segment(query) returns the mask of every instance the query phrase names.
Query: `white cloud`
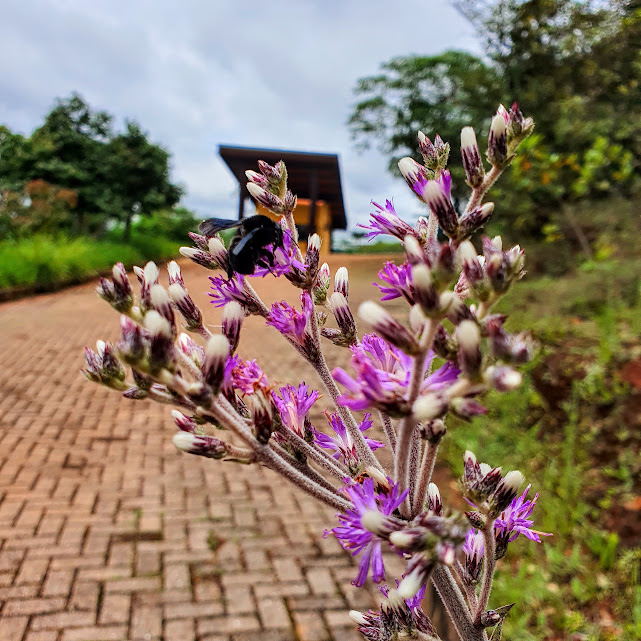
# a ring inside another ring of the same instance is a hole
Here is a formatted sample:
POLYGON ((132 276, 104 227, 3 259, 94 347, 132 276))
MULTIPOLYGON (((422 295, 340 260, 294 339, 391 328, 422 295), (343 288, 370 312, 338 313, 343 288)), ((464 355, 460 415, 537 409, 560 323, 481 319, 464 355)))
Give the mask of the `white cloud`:
POLYGON ((448 5, 438 0, 408 0, 397 5, 386 0, 327 0, 320 2, 275 0, 251 4, 230 1, 108 0, 24 0, 3 8, 3 37, 0 41, 0 55, 5 62, 0 69, 0 119, 11 128, 27 133, 40 124, 55 98, 77 91, 94 107, 107 110, 121 120, 126 117, 137 119, 153 140, 164 144, 174 155, 175 178, 187 186, 186 204, 204 216, 234 217, 236 184, 217 154, 219 143, 335 153, 340 154, 344 195, 350 224, 365 220, 371 199, 394 198, 398 209, 410 217, 418 214, 418 205, 401 181, 392 179, 386 171, 387 160, 377 151, 356 154, 346 124, 353 103, 352 88, 359 77, 375 73, 381 63, 393 57, 414 53, 435 54, 449 48, 478 50, 471 27, 448 5))

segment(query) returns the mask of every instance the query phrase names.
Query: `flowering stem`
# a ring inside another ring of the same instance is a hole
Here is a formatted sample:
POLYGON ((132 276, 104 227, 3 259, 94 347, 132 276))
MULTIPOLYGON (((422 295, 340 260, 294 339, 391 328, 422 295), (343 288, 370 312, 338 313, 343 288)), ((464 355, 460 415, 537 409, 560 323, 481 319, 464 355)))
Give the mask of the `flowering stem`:
POLYGON ((361 462, 366 466, 373 466, 383 472, 382 467, 367 444, 365 438, 360 430, 356 421, 349 409, 339 403, 338 399, 340 392, 336 384, 331 375, 320 346, 320 331, 317 318, 315 305, 314 304, 310 320, 312 335, 317 347, 317 358, 308 360, 315 368, 333 401, 337 410, 353 440, 361 462))
MULTIPOLYGON (((412 435, 417 424, 411 414, 401 420, 399 427, 397 447, 395 452, 394 475, 401 491, 409 487, 409 462, 411 450, 412 435)), ((429 320, 428 325, 421 338, 421 352, 415 356, 412 369, 408 394, 407 398, 408 406, 412 407, 418 396, 423 378, 424 367, 428 352, 431 346, 439 324, 434 320, 429 320)), ((410 498, 406 498, 401 510, 407 517, 411 511, 410 498)))
POLYGON ((176 350, 176 351, 181 362, 186 368, 194 377, 197 380, 202 380, 202 372, 190 357, 185 354, 182 350, 176 350))
POLYGON ((324 452, 315 448, 289 429, 285 428, 278 433, 295 447, 294 448, 304 453, 321 466, 342 481, 349 474, 348 470, 344 466, 324 452))
POLYGON ((434 443, 427 441, 424 451, 419 476, 419 481, 414 498, 412 516, 419 514, 424 505, 428 489, 432 476, 436 460, 436 456, 438 449, 438 443, 434 443))
POLYGON ((496 545, 494 531, 494 519, 488 519, 483 529, 483 533, 485 548, 483 568, 483 576, 475 618, 476 625, 480 625, 480 618, 487 608, 492 587, 493 579, 496 563, 495 555, 496 545))
POLYGON ((408 488, 409 490, 408 497, 410 508, 413 504, 415 495, 419 464, 421 453, 421 440, 418 431, 414 429, 412 436, 410 449, 408 479, 408 488))
POLYGON ((379 410, 378 414, 382 424, 384 433, 386 437, 392 453, 394 453, 396 449, 396 433, 392 424, 391 418, 386 414, 379 410))
POLYGON ((302 253, 298 244, 299 237, 297 228, 294 220, 293 211, 286 210, 283 215, 288 229, 290 233, 293 242, 296 247, 296 256, 299 261, 303 262, 302 253))
POLYGON ((438 563, 431 575, 431 579, 461 640, 464 641, 486 641, 487 638, 484 630, 476 627, 472 619, 470 612, 463 595, 455 581, 449 569, 439 564, 438 563))
POLYGON ((258 459, 271 469, 285 477, 295 485, 315 498, 336 509, 344 512, 351 509, 351 504, 318 484, 293 466, 267 445, 261 443, 254 437, 249 428, 243 420, 233 409, 226 399, 220 397, 217 403, 213 404, 207 411, 214 418, 233 431, 253 449, 258 459))
POLYGON ((469 584, 466 580, 466 572, 463 566, 459 560, 456 560, 454 565, 458 577, 467 597, 468 602, 470 609, 476 611, 478 604, 475 588, 474 586, 469 584))
POLYGON ((212 332, 203 325, 201 323, 201 325, 193 330, 196 334, 197 333, 203 337, 207 341, 213 336, 212 332))
POLYGON ((337 496, 340 496, 337 489, 333 486, 315 470, 309 466, 307 462, 298 460, 290 454, 278 444, 270 440, 269 446, 291 465, 303 474, 322 487, 323 487, 337 496))
POLYGON ((248 281, 246 277, 243 282, 243 287, 246 294, 251 297, 258 306, 260 310, 260 315, 264 317, 268 316, 270 311, 267 307, 251 284, 248 281))
POLYGON ((506 166, 500 169, 494 165, 481 184, 478 188, 474 189, 465 209, 464 214, 469 212, 476 207, 479 206, 483 198, 487 192, 497 180, 508 165, 506 163, 506 166))

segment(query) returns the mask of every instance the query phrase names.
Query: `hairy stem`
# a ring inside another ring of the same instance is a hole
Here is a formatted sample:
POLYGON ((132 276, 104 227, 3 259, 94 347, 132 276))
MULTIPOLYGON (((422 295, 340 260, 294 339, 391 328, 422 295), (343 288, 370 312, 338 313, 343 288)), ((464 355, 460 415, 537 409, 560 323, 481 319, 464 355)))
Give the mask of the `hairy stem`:
POLYGON ((475 623, 479 625, 481 616, 487 608, 492 587, 493 579, 496 563, 495 555, 496 549, 494 530, 494 519, 488 519, 483 530, 485 549, 483 565, 483 574, 480 592, 475 617, 475 623))
POLYGON ((408 496, 410 508, 413 504, 416 490, 418 473, 421 455, 421 439, 418 430, 414 429, 411 440, 410 451, 408 475, 408 486, 409 492, 408 496))
POLYGON ((306 454, 311 459, 319 465, 323 467, 341 481, 346 477, 350 475, 347 468, 324 452, 316 448, 312 445, 308 443, 298 435, 285 427, 279 434, 295 447, 294 448, 306 454))
POLYGON ((435 464, 438 447, 438 443, 432 443, 427 441, 424 449, 420 472, 419 473, 419 480, 414 498, 412 516, 415 516, 420 513, 424 505, 435 464))
POLYGON ((475 611, 478 606, 478 602, 475 587, 466 582, 466 573, 465 569, 459 560, 456 560, 454 566, 458 577, 462 587, 465 592, 470 610, 475 611))
POLYGON ((358 453, 360 461, 366 466, 375 466, 378 470, 383 471, 382 467, 367 444, 363 435, 359 428, 354 416, 348 408, 338 403, 338 399, 340 392, 335 382, 332 377, 328 367, 321 348, 320 331, 317 318, 315 304, 311 319, 311 329, 314 340, 317 347, 317 359, 309 361, 316 370, 335 405, 336 409, 343 421, 354 443, 358 453))
MULTIPOLYGON (((395 451, 394 476, 401 491, 409 487, 409 466, 411 450, 412 435, 417 423, 411 414, 402 419, 399 426, 397 446, 395 451)), ((412 407, 418 396, 423 377, 425 362, 438 327, 436 320, 429 320, 428 325, 423 333, 420 346, 421 350, 419 354, 414 357, 407 399, 409 407, 412 407)), ((408 517, 411 510, 409 496, 401 507, 401 512, 408 517)))
POLYGON ((214 418, 233 431, 253 449, 258 459, 268 467, 286 478, 295 485, 315 498, 336 509, 344 512, 351 508, 351 504, 320 485, 298 470, 267 445, 259 442, 253 435, 245 422, 233 409, 226 399, 221 397, 216 404, 212 404, 208 411, 214 418))
POLYGON ((449 569, 439 564, 438 563, 430 577, 461 640, 462 641, 486 641, 487 638, 484 630, 476 627, 472 619, 470 611, 466 603, 463 595, 455 581, 449 569))
POLYGON ((480 205, 485 195, 497 180, 510 163, 507 163, 506 166, 500 169, 495 166, 487 173, 481 185, 473 190, 464 212, 465 214, 480 205))
POLYGON ((396 445, 397 439, 395 431, 390 417, 386 414, 379 410, 378 414, 382 424, 383 430, 387 440, 390 447, 391 452, 394 453, 396 449, 396 445))

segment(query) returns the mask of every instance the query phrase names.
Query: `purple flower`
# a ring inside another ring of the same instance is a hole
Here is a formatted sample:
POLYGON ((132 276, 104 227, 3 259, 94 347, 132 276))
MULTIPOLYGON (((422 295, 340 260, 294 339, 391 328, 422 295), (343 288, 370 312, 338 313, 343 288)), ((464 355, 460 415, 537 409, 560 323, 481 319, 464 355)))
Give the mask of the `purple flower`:
POLYGON ((356 483, 346 486, 345 490, 355 507, 345 514, 339 514, 338 518, 341 525, 331 530, 345 549, 351 552, 353 557, 362 552, 358 574, 352 583, 360 588, 365 583, 371 566, 373 580, 377 583, 383 579, 385 574, 382 552, 382 542, 392 532, 402 527, 402 523, 397 521, 391 515, 403 502, 407 494, 407 489, 400 494, 397 486, 390 480, 390 493, 375 492, 373 478, 366 478, 361 485, 356 483))
POLYGON ((297 388, 289 385, 280 388, 280 396, 272 391, 272 398, 280 414, 283 424, 303 439, 305 435, 305 419, 314 402, 320 397, 319 393, 315 390, 310 393, 308 384, 302 382, 297 388))
POLYGON ((235 390, 237 390, 244 394, 253 394, 259 389, 266 391, 269 389, 269 382, 263 371, 258 365, 255 360, 245 361, 237 355, 228 358, 225 366, 223 380, 222 389, 223 393, 227 396, 235 390))
POLYGON ((212 303, 217 307, 223 307, 230 302, 238 302, 249 314, 258 313, 259 309, 258 305, 254 298, 245 291, 244 286, 244 276, 237 274, 229 280, 221 276, 209 277, 212 284, 213 292, 208 293, 212 299, 212 303))
POLYGON ((465 557, 465 567, 471 581, 474 582, 478 581, 482 567, 482 563, 485 549, 483 533, 479 530, 478 533, 474 528, 470 528, 467 533, 462 547, 465 557))
POLYGON ((313 358, 317 352, 311 332, 310 325, 311 316, 314 312, 314 305, 308 291, 303 291, 301 295, 301 301, 302 311, 298 311, 283 301, 278 302, 273 304, 266 323, 274 327, 281 333, 291 339, 301 347, 309 358, 313 358))
POLYGON ((412 267, 407 263, 397 265, 391 261, 387 261, 382 269, 377 276, 387 284, 381 285, 377 283, 373 283, 385 295, 380 299, 383 301, 404 297, 410 304, 414 304, 414 300, 411 273, 412 267))
MULTIPOLYGON (((412 362, 412 358, 399 349, 391 345, 375 334, 369 334, 364 336, 361 342, 351 348, 352 354, 351 364, 356 373, 355 380, 341 368, 334 369, 332 373, 334 379, 346 388, 346 392, 338 398, 340 403, 357 411, 373 408, 383 411, 391 416, 397 417, 406 415, 411 411, 407 399, 412 362)), ((428 374, 434 355, 431 351, 425 362, 425 376, 420 388, 420 395, 436 392, 452 385, 459 375, 459 370, 448 362, 433 373, 428 374)))
POLYGON ((497 536, 504 539, 508 542, 512 542, 521 534, 534 541, 541 542, 540 535, 545 536, 552 536, 552 533, 546 533, 534 530, 530 527, 534 521, 528 518, 531 514, 536 504, 539 495, 538 492, 532 500, 525 500, 531 486, 532 485, 528 485, 523 494, 514 498, 508 507, 501 514, 494 524, 497 536))
POLYGON ((452 179, 449 170, 444 170, 436 180, 441 186, 446 194, 447 198, 451 198, 451 189, 452 179))
MULTIPOLYGON (((424 584, 413 597, 404 600, 407 606, 410 610, 414 610, 416 608, 420 608, 425 595, 427 584, 424 584)), ((387 598, 389 597, 389 588, 386 586, 381 586, 379 589, 383 595, 387 598)), ((397 590, 400 584, 399 579, 395 579, 396 585, 397 590)), ((404 579, 405 575, 402 575, 404 579)))
MULTIPOLYGON (((329 422, 335 434, 333 438, 313 428, 313 432, 316 444, 325 449, 335 450, 334 458, 338 460, 342 456, 346 464, 350 470, 356 470, 359 465, 359 461, 358 454, 351 436, 347 430, 341 418, 336 412, 327 416, 329 422)), ((359 426, 360 431, 364 432, 372 426, 373 422, 370 418, 371 414, 366 414, 359 426)), ((384 446, 384 444, 378 441, 366 437, 365 441, 372 451, 384 446)))
POLYGON ((273 255, 274 265, 270 267, 257 266, 252 276, 255 277, 263 277, 269 274, 277 276, 288 275, 293 273, 304 274, 306 270, 305 264, 298 260, 296 256, 297 245, 293 241, 290 233, 286 228, 283 232, 283 247, 279 246, 275 248, 271 245, 266 246, 265 251, 273 255))
POLYGON ((370 225, 356 225, 359 227, 370 230, 367 237, 371 239, 379 235, 390 235, 402 240, 409 234, 416 236, 415 230, 407 223, 398 217, 391 201, 386 200, 385 208, 372 200, 372 204, 378 211, 371 214, 370 225))

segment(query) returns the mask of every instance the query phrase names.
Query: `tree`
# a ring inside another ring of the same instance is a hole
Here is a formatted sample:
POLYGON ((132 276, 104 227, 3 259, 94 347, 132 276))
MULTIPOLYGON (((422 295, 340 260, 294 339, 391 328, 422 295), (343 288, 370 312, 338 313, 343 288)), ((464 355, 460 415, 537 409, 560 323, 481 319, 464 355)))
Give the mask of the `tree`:
POLYGON ((163 148, 149 141, 137 123, 127 122, 125 131, 117 134, 113 132, 113 117, 105 111, 95 111, 77 94, 58 101, 41 126, 28 137, 12 133, 7 127, 0 127, 0 190, 23 193, 25 184, 31 181, 43 181, 54 189, 72 190, 78 199, 73 209, 74 229, 77 233, 100 232, 112 220, 125 220, 125 238, 129 236, 131 218, 135 213, 148 214, 155 209, 174 207, 182 194, 182 189, 170 182, 169 169, 170 154, 163 148))
POLYGON ((485 124, 505 95, 502 82, 496 71, 471 54, 457 51, 448 51, 440 55, 431 57, 423 56, 399 57, 381 65, 382 73, 358 80, 355 90, 355 95, 365 97, 356 104, 349 122, 353 137, 363 148, 376 141, 384 152, 390 155, 390 171, 397 173, 397 162, 401 157, 410 155, 420 162, 421 157, 417 150, 417 133, 419 129, 432 138, 437 134, 452 145, 452 164, 454 168, 453 197, 458 200, 464 192, 464 174, 461 168, 458 143, 463 126, 485 124))
POLYGON ((137 123, 128 120, 125 132, 116 136, 109 142, 107 155, 109 159, 108 176, 112 191, 112 197, 121 212, 125 222, 123 240, 129 240, 132 219, 134 215, 142 215, 149 214, 156 210, 174 206, 180 199, 183 192, 182 188, 171 183, 169 177, 169 164, 170 154, 160 146, 149 142, 146 135, 137 123))

